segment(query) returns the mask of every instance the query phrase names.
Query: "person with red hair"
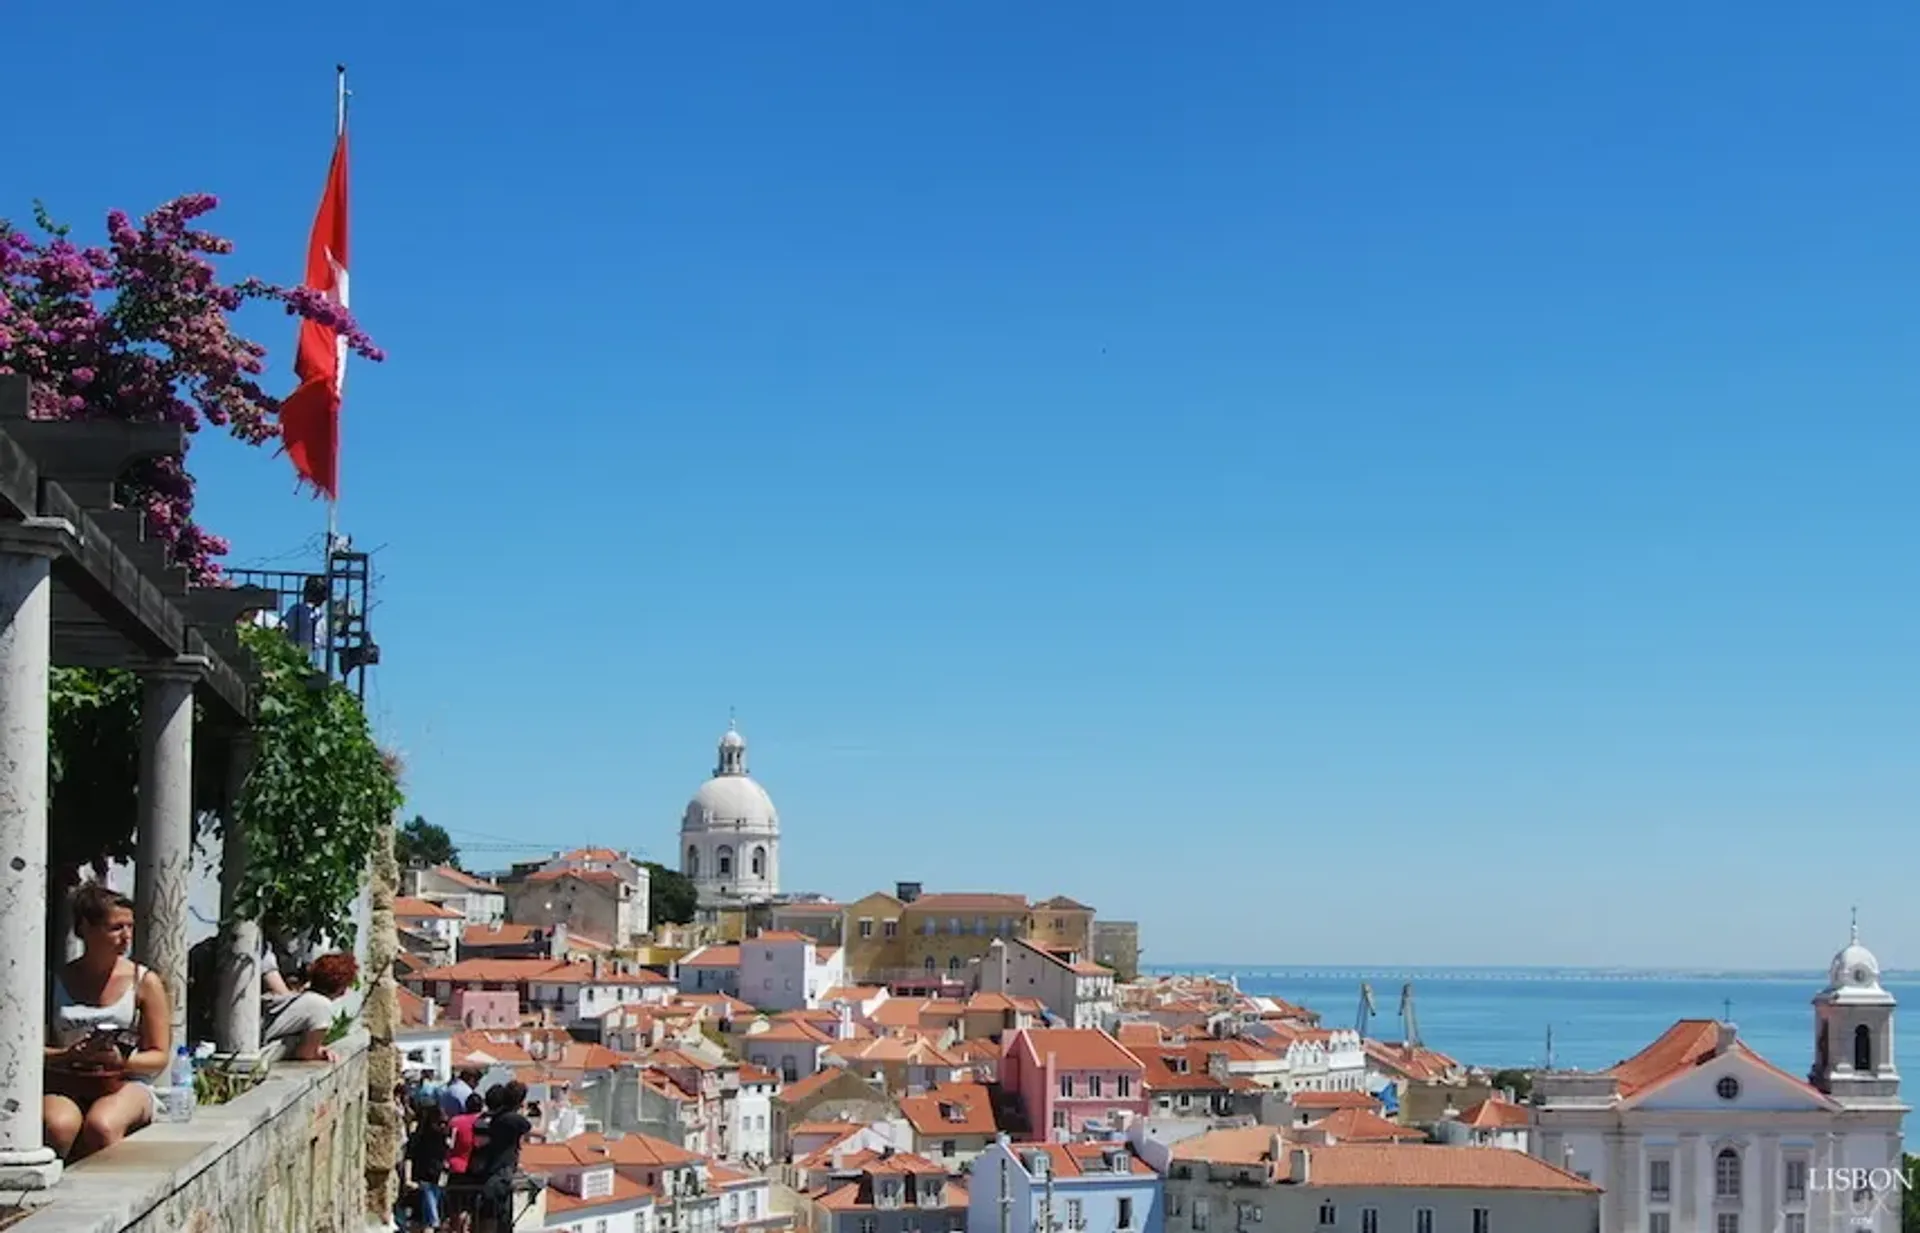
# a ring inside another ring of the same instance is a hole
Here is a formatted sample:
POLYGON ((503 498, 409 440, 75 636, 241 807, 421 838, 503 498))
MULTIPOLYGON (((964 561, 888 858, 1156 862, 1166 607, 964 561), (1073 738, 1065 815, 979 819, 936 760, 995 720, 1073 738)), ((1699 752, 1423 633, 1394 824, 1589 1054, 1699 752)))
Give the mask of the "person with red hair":
POLYGON ((273 993, 264 998, 262 1044, 284 1050, 283 1058, 296 1061, 333 1061, 325 1042, 334 1022, 334 1002, 353 987, 359 973, 356 959, 349 953, 334 953, 317 957, 308 964, 303 990, 282 995, 273 993))

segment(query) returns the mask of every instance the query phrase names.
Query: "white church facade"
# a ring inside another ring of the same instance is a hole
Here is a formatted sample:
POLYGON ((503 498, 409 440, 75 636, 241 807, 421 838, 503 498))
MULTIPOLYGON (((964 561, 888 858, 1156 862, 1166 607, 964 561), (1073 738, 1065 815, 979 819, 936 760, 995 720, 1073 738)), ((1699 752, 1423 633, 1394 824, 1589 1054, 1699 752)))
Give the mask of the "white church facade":
POLYGON ((680 870, 694 885, 703 909, 770 901, 779 894, 779 818, 768 793, 748 774, 746 741, 732 724, 719 742, 718 759, 713 775, 695 792, 683 815, 680 834, 680 870))
POLYGON ((1734 1024, 1710 1020, 1682 1020, 1635 1056, 1605 1072, 1543 1072, 1536 1080, 1528 1151, 1602 1185, 1601 1233, 1900 1233, 1903 1114, 1894 1054, 1894 997, 1881 986, 1879 962, 1859 941, 1857 927, 1850 942, 1833 960, 1826 988, 1813 999, 1814 1066, 1805 1081, 1774 1066, 1740 1040, 1734 1024))

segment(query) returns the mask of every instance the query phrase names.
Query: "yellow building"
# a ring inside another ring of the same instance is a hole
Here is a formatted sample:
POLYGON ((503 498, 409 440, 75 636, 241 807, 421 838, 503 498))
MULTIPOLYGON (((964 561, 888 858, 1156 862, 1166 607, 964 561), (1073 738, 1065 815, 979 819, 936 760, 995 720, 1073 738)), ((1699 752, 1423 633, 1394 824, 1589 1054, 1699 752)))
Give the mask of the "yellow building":
POLYGON ((1027 917, 1025 939, 1042 946, 1085 954, 1092 953, 1092 933, 1095 909, 1065 896, 1058 895, 1033 905, 1027 917))
POLYGON ((860 984, 882 984, 930 978, 964 977, 973 961, 984 959, 995 938, 1024 938, 1046 946, 1087 952, 1095 909, 1061 896, 1030 906, 1024 895, 986 892, 923 893, 917 883, 901 883, 893 894, 875 892, 844 906, 840 926, 848 980, 860 984))

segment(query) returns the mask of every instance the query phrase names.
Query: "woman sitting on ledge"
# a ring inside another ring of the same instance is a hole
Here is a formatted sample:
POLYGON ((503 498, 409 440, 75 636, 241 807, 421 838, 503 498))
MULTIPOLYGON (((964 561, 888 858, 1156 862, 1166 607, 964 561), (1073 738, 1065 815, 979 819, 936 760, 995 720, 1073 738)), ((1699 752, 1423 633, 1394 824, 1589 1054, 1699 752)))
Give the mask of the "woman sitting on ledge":
POLYGON ((125 958, 134 934, 133 903, 104 885, 93 883, 79 887, 72 896, 73 929, 83 944, 83 954, 55 973, 51 1002, 50 1043, 45 1050, 45 1092, 42 1115, 45 1143, 64 1159, 76 1160, 110 1146, 153 1120, 157 1108, 153 1082, 170 1063, 170 1010, 165 986, 154 972, 125 958))
POLYGON ((304 991, 295 992, 279 979, 277 971, 270 973, 263 1005, 263 1046, 273 1046, 279 1056, 292 1061, 333 1061, 333 1056, 324 1044, 334 1022, 334 1002, 352 988, 358 973, 356 957, 345 952, 316 957, 307 967, 304 991))

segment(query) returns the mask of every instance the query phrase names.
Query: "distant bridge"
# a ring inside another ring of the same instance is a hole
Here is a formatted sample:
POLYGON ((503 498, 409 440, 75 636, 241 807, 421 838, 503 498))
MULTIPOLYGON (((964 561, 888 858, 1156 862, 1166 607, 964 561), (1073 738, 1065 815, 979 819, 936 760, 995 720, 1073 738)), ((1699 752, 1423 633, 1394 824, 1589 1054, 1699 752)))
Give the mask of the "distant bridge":
MULTIPOLYGON (((1144 968, 1142 973, 1159 976, 1204 976, 1266 982, 1291 981, 1337 982, 1384 981, 1445 982, 1533 982, 1696 983, 1714 981, 1753 983, 1779 982, 1801 984, 1825 981, 1824 972, 1703 970, 1697 971, 1636 969, 1546 968, 1363 968, 1182 965, 1144 968)), ((1912 978, 1906 973, 1888 972, 1883 976, 1894 983, 1912 978)))

